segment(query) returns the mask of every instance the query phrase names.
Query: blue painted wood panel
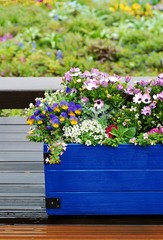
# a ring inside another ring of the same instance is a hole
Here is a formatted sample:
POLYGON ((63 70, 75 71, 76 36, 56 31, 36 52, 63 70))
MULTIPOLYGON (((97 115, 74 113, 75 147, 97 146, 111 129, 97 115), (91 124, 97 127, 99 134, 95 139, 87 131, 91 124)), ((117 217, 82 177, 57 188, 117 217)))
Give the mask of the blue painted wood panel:
POLYGON ((163 190, 163 181, 160 181, 160 179, 163 179, 163 171, 157 170, 156 171, 142 170, 137 171, 135 170, 130 171, 126 170, 104 170, 106 169, 100 171, 96 170, 70 171, 49 171, 46 175, 46 181, 50 182, 55 184, 48 184, 47 189, 48 192, 60 191, 64 192, 73 191, 78 192, 87 191, 91 192, 98 191, 144 191, 154 190, 156 191, 163 190))
MULTIPOLYGON (((69 169, 73 170, 74 169, 163 169, 163 145, 159 145, 143 147, 139 146, 129 145, 120 145, 117 149, 116 147, 98 146, 88 146, 77 144, 69 144, 65 152, 61 157, 61 163, 58 165, 54 165, 49 167, 50 169, 63 170, 69 169)), ((45 155, 48 151, 48 148, 46 144, 44 146, 44 151, 45 155)))
POLYGON ((50 215, 149 215, 156 214, 160 215, 163 214, 163 192, 145 192, 147 193, 141 192, 104 192, 106 193, 96 192, 92 193, 86 192, 75 193, 73 192, 65 193, 59 192, 54 193, 56 194, 50 194, 49 197, 56 197, 60 198, 61 203, 61 207, 58 209, 47 209, 47 213, 50 215))
MULTIPOLYGON (((45 178, 46 198, 59 198, 61 202, 61 207, 58 209, 47 209, 47 214, 64 215, 111 215, 150 214, 163 214, 163 145, 144 147, 129 145, 121 145, 117 148, 111 147, 98 146, 94 147, 90 146, 71 144, 64 153, 61 158, 61 163, 57 165, 45 165, 45 178)), ((45 156, 49 152, 45 144, 44 149, 45 156)))

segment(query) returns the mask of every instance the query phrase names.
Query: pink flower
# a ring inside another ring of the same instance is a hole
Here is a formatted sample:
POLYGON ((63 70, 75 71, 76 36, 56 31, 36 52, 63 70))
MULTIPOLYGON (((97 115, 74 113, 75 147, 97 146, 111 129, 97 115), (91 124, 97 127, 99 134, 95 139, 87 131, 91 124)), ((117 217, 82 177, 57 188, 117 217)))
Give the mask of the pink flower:
POLYGON ((113 134, 112 136, 111 132, 114 127, 117 131, 118 130, 118 126, 111 124, 113 125, 109 125, 105 130, 108 136, 108 138, 113 138, 113 134))
POLYGON ((153 102, 149 105, 151 109, 157 108, 156 107, 156 101, 153 102))
POLYGON ((84 104, 88 102, 89 100, 87 97, 83 97, 81 100, 83 104, 84 102, 84 104))
POLYGON ((67 72, 66 74, 65 72, 64 78, 67 82, 71 82, 72 81, 72 77, 70 73, 71 72, 67 72))
POLYGON ((98 110, 102 108, 104 105, 104 101, 100 99, 98 99, 93 102, 95 102, 94 107, 95 108, 98 110))
POLYGON ((161 128, 154 128, 149 131, 148 134, 152 134, 156 133, 163 134, 163 127, 159 127, 161 128))
POLYGON ((147 107, 144 107, 141 111, 142 114, 146 116, 150 116, 151 114, 151 108, 149 106, 145 106, 147 107))
POLYGON ((99 86, 99 82, 95 79, 87 79, 84 83, 85 86, 87 90, 93 90, 98 88, 99 86))
POLYGON ((113 75, 115 76, 109 76, 109 81, 113 83, 114 83, 121 79, 119 76, 113 75))
POLYGON ((136 103, 140 104, 142 100, 142 94, 140 93, 139 93, 135 94, 135 96, 133 98, 133 102, 136 103))
POLYGON ((143 94, 142 98, 142 102, 146 104, 149 104, 151 102, 151 98, 149 94, 150 93, 147 93, 143 94))
POLYGON ((158 76, 158 78, 163 79, 163 73, 160 73, 158 76))
POLYGON ((134 91, 134 88, 132 86, 128 86, 127 89, 124 90, 126 94, 133 95, 134 91))

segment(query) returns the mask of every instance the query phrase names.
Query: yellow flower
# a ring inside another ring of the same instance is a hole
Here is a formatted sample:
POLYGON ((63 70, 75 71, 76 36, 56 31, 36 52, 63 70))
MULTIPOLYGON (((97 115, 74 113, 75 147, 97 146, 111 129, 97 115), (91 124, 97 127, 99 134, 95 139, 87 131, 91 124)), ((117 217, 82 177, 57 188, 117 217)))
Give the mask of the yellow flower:
POLYGON ((68 106, 66 105, 62 105, 62 109, 65 110, 69 109, 68 108, 68 106))
POLYGON ((58 128, 59 126, 59 124, 55 123, 53 125, 54 128, 58 128))
POLYGON ((74 125, 78 124, 78 121, 74 119, 73 119, 70 121, 72 125, 74 125))
POLYGON ((82 114, 81 113, 81 111, 82 110, 79 109, 75 110, 75 113, 78 115, 82 114))
POLYGON ((37 122, 39 125, 43 123, 43 121, 42 120, 38 120, 38 122, 37 122))
POLYGON ((58 105, 56 108, 55 106, 54 110, 53 108, 54 112, 60 112, 60 109, 58 105))
POLYGON ((141 5, 137 3, 133 3, 135 4, 132 4, 131 8, 134 10, 136 10, 136 11, 141 9, 141 5))
POLYGON ((68 114, 70 116, 75 116, 75 113, 73 111, 69 111, 68 114))
POLYGON ((29 125, 33 125, 34 123, 34 119, 32 118, 33 119, 29 118, 27 120, 27 124, 29 125))
POLYGON ((64 122, 65 120, 65 118, 61 116, 60 119, 61 122, 64 122))

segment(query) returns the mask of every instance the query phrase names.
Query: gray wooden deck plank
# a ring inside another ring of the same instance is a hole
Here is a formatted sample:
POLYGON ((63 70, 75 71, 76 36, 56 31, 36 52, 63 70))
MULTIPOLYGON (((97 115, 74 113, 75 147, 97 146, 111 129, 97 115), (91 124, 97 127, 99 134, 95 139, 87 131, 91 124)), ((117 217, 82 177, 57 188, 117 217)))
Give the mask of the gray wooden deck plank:
POLYGON ((0 145, 0 151, 9 151, 16 152, 21 151, 28 152, 35 151, 33 152, 41 151, 43 147, 42 144, 42 143, 25 142, 14 142, 14 141, 9 143, 7 142, 1 142, 0 145))
POLYGON ((0 173, 0 183, 3 184, 9 183, 12 184, 17 184, 21 183, 28 184, 26 183, 31 184, 42 184, 44 183, 44 179, 43 172, 39 173, 37 172, 33 173, 29 172, 22 172, 16 173, 16 172, 8 174, 1 172, 0 173))
POLYGON ((3 152, 5 151, 0 152, 0 162, 16 162, 14 161, 19 162, 17 161, 21 162, 25 162, 27 161, 31 163, 32 162, 43 162, 43 152, 41 147, 41 151, 33 152, 24 152, 26 151, 18 152, 19 151, 11 152, 3 152))
POLYGON ((35 172, 38 171, 38 172, 42 171, 43 173, 43 160, 41 163, 41 161, 39 162, 0 162, 0 170, 1 172, 6 171, 6 172, 8 171, 15 172, 28 171, 33 172, 31 171, 35 172))

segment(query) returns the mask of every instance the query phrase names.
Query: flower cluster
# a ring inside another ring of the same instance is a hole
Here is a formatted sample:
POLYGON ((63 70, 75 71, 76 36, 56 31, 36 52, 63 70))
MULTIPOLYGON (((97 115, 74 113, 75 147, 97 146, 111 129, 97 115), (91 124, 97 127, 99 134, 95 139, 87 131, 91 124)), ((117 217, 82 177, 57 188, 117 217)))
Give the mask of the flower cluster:
POLYGON ((163 142, 163 74, 161 74, 155 79, 143 80, 133 84, 130 76, 122 77, 101 72, 97 69, 81 72, 80 68, 71 68, 70 71, 66 72, 62 80, 63 90, 49 93, 45 93, 45 98, 37 98, 35 104, 31 104, 27 111, 27 123, 34 126, 29 133, 29 139, 33 141, 44 141, 49 144, 51 151, 51 156, 50 163, 58 163, 60 154, 64 151, 64 146, 68 143, 73 143, 89 145, 98 145, 96 144, 116 146, 125 143, 138 145, 152 145, 163 142))
POLYGON ((143 16, 153 16, 153 14, 152 5, 151 5, 148 3, 145 4, 133 3, 129 5, 124 3, 119 3, 121 4, 114 4, 114 5, 110 7, 110 11, 113 12, 118 11, 122 11, 127 13, 138 17, 143 16))
POLYGON ((65 127, 63 128, 64 134, 65 139, 67 142, 84 144, 88 146, 89 145, 95 145, 99 144, 102 145, 104 140, 107 136, 105 132, 105 130, 100 123, 96 120, 83 120, 82 122, 78 124, 79 125, 65 127))

